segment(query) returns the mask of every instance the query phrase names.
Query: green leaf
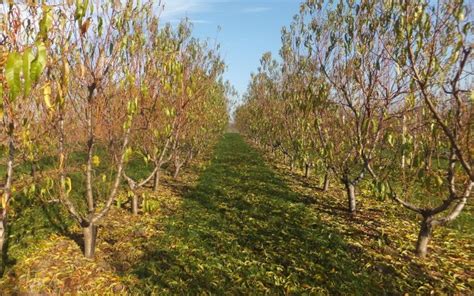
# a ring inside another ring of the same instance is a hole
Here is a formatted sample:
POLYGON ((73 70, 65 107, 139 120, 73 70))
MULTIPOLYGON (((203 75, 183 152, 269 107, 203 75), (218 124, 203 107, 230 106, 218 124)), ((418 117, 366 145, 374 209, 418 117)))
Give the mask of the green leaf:
POLYGON ((43 6, 43 10, 44 12, 43 17, 40 21, 39 25, 39 29, 38 38, 42 40, 48 39, 47 38, 47 34, 52 25, 53 21, 52 9, 46 6, 43 6))
POLYGON ((103 25, 103 19, 100 17, 98 17, 98 35, 100 36, 102 35, 103 25))
POLYGON ((75 20, 77 20, 80 22, 85 15, 87 10, 89 0, 85 0, 87 1, 76 1, 76 7, 75 16, 75 20))
POLYGON ((20 77, 22 65, 22 60, 20 54, 16 52, 11 52, 8 56, 6 63, 5 75, 10 95, 12 101, 14 101, 18 95, 21 89, 21 82, 20 77))
POLYGON ((23 67, 24 87, 24 93, 26 97, 29 93, 30 93, 32 84, 31 75, 31 64, 34 58, 34 55, 31 49, 32 48, 27 48, 23 54, 23 67))
POLYGON ((439 186, 443 185, 444 181, 442 177, 438 175, 436 175, 436 181, 438 186, 439 186))
POLYGON ((32 83, 37 82, 43 71, 46 66, 46 48, 43 42, 39 42, 37 46, 37 54, 35 58, 32 62, 31 65, 30 76, 32 83))

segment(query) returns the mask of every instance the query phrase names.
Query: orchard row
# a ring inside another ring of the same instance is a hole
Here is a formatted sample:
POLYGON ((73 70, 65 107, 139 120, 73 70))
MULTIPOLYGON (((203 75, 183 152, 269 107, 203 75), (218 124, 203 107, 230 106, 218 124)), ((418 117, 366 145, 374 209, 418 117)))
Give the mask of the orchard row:
POLYGON ((335 1, 307 0, 301 6, 300 13, 294 17, 292 25, 282 30, 281 60, 277 61, 268 53, 263 56, 258 73, 253 74, 244 103, 236 112, 236 122, 239 129, 258 144, 288 160, 292 167, 299 165, 307 170, 313 168, 324 177, 324 190, 328 188, 329 180, 337 180, 347 191, 347 210, 355 214, 357 207, 357 193, 361 183, 368 184, 373 196, 383 203, 392 201, 422 216, 416 251, 419 256, 425 256, 433 230, 457 218, 471 197, 474 182, 473 161, 474 150, 473 25, 468 5, 461 0, 417 1, 335 1))
POLYGON ((60 202, 83 230, 85 256, 93 258, 98 225, 113 206, 122 186, 128 186, 132 212, 138 214, 139 204, 136 192, 148 184, 157 191, 164 165, 174 171, 174 176, 197 155, 212 146, 228 125, 227 98, 232 89, 222 78, 225 65, 219 54, 219 47, 191 37, 191 27, 187 21, 175 26, 159 24, 159 15, 162 8, 153 1, 44 1, 43 5, 5 3, 0 6, 0 81, 2 158, 6 169, 0 212, 0 251, 6 242, 10 204, 16 193, 25 191, 34 196, 42 196, 60 202), (139 158, 153 168, 144 178, 126 174, 130 159, 139 158), (26 177, 17 171, 18 166, 26 163, 31 164, 31 175, 26 177), (52 158, 54 165, 46 169, 37 165, 47 158, 52 158), (78 165, 71 159, 80 151, 86 155, 78 165), (99 175, 99 167, 106 162, 108 167, 99 175), (81 192, 80 198, 74 197, 72 192, 81 192), (79 174, 81 178, 71 178, 72 174, 79 174))

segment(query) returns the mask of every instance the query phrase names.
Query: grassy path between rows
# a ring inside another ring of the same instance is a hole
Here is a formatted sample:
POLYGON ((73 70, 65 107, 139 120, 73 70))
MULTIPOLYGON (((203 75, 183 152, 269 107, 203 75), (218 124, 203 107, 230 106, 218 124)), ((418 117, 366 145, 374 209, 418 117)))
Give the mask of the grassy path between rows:
POLYGON ((359 254, 353 252, 340 237, 329 229, 319 220, 317 212, 309 210, 302 197, 292 191, 272 170, 267 167, 259 154, 245 143, 239 134, 226 134, 216 148, 213 160, 201 176, 196 187, 186 194, 182 208, 173 216, 160 218, 158 222, 164 226, 164 232, 149 242, 144 260, 137 263, 134 273, 140 280, 136 291, 148 293, 197 294, 201 293, 224 294, 337 294, 380 294, 396 292, 397 288, 391 286, 390 281, 385 281, 382 274, 367 271, 358 260, 359 254))

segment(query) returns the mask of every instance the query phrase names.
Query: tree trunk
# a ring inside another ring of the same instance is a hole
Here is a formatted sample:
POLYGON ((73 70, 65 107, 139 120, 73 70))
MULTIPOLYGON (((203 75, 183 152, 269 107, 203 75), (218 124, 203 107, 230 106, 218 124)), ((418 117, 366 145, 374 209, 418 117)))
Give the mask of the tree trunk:
POLYGON ((190 152, 189 157, 187 161, 187 163, 189 163, 194 159, 195 155, 193 152, 190 152))
POLYGON ((84 253, 85 257, 89 258, 93 258, 95 254, 96 241, 97 235, 97 226, 92 223, 87 226, 83 227, 84 243, 84 253))
POLYGON ((182 165, 187 166, 190 164, 194 157, 194 154, 191 152, 193 151, 191 151, 186 158, 184 164, 182 165))
POLYGON ((324 181, 322 190, 325 192, 329 189, 330 180, 329 179, 329 173, 326 173, 324 177, 324 181))
POLYGON ((0 221, 0 256, 5 257, 3 256, 4 252, 4 246, 6 242, 7 230, 7 224, 6 217, 3 217, 0 221))
POLYGON ((401 167, 404 173, 404 170, 406 162, 405 152, 406 136, 406 129, 407 131, 406 124, 406 115, 404 114, 402 118, 402 148, 403 146, 402 154, 401 167))
POLYGON ((138 215, 138 197, 135 192, 133 192, 132 203, 132 211, 133 215, 138 215))
POLYGON ((32 161, 31 166, 31 176, 33 180, 36 180, 36 162, 34 161, 32 161))
POLYGON ((173 176, 174 179, 178 178, 178 177, 182 164, 179 164, 175 165, 175 170, 173 176))
POLYGON ((310 174, 310 166, 309 164, 305 164, 305 178, 309 178, 310 174))
POLYGON ((8 156, 6 178, 5 183, 3 187, 3 196, 0 196, 0 201, 2 209, 0 213, 0 246, 1 266, 0 264, 2 274, 4 271, 4 267, 6 264, 7 255, 6 252, 6 246, 8 237, 7 230, 7 225, 8 211, 9 201, 12 195, 13 168, 15 151, 13 131, 14 133, 14 124, 10 122, 8 133, 9 152, 8 156))
POLYGON ((160 169, 158 169, 155 174, 154 181, 153 191, 155 192, 159 191, 158 190, 160 179, 160 169))
POLYGON ((416 246, 416 254, 417 256, 422 258, 426 257, 428 244, 431 239, 431 238, 433 227, 429 217, 428 218, 424 218, 421 223, 421 227, 418 238, 416 246))
POLYGON ((432 149, 428 149, 427 154, 426 170, 429 172, 431 172, 432 166, 432 161, 433 153, 432 149))
POLYGON ((345 184, 348 200, 348 209, 350 213, 354 214, 356 211, 356 204, 355 187, 349 180, 345 180, 347 181, 344 181, 344 186, 345 184))

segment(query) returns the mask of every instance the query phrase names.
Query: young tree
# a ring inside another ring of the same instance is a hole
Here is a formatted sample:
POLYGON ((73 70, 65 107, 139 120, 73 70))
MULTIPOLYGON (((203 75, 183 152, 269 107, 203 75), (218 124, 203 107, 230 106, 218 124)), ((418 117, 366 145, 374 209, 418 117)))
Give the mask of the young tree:
MULTIPOLYGON (((204 132, 206 119, 214 117, 206 116, 215 111, 213 109, 221 105, 213 103, 215 87, 221 79, 225 66, 218 53, 217 48, 210 48, 206 42, 200 42, 197 40, 191 40, 186 49, 181 55, 179 59, 182 66, 182 73, 180 86, 178 93, 175 110, 178 117, 176 132, 173 139, 172 154, 173 152, 174 178, 178 177, 180 171, 183 165, 189 162, 195 151, 196 138, 202 137, 206 137, 204 132)), ((224 100, 226 99, 223 95, 220 99, 224 100)), ((210 136, 208 140, 213 140, 210 136)))
MULTIPOLYGON (((134 120, 134 128, 131 134, 131 144, 128 153, 128 157, 132 157, 133 152, 143 157, 148 162, 150 158, 155 159, 158 153, 159 135, 159 131, 155 129, 156 123, 162 121, 160 114, 161 110, 165 108, 160 100, 160 79, 156 79, 158 75, 162 74, 158 69, 162 63, 165 56, 165 52, 161 50, 160 43, 169 42, 168 40, 158 40, 158 17, 151 17, 136 21, 134 28, 134 36, 129 43, 131 47, 126 51, 128 63, 131 67, 132 76, 134 77, 133 82, 129 87, 131 97, 136 96, 138 99, 138 110, 136 118, 134 120), (153 155, 150 151, 154 151, 153 155)), ((136 191, 150 182, 157 173, 160 167, 158 165, 143 179, 135 179, 126 173, 126 169, 123 170, 123 176, 127 182, 132 198, 131 202, 133 214, 138 214, 139 207, 138 197, 136 191)), ((169 139, 161 153, 161 157, 164 157, 169 139)))
POLYGON ((409 77, 411 85, 409 94, 407 98, 408 104, 418 107, 422 114, 407 114, 408 119, 415 122, 417 126, 425 126, 424 132, 417 136, 398 137, 399 141, 406 142, 409 154, 397 155, 409 164, 400 168, 403 173, 398 176, 412 176, 417 172, 417 182, 409 182, 412 187, 421 188, 424 196, 420 200, 404 186, 394 186, 391 178, 387 178, 390 196, 405 207, 421 215, 422 219, 416 249, 417 256, 424 257, 434 228, 447 224, 458 217, 471 195, 474 180, 472 151, 473 143, 472 131, 473 117, 472 89, 473 65, 472 53, 473 47, 472 24, 465 15, 470 12, 463 0, 456 1, 440 1, 433 3, 426 1, 397 3, 395 9, 392 40, 396 49, 392 56, 397 65, 399 75, 409 77), (434 156, 438 159, 436 165, 431 163, 434 156), (435 197, 446 196, 441 202, 435 197), (424 150, 420 154, 420 146, 424 150))
POLYGON ((391 81, 391 63, 384 53, 384 44, 389 34, 389 15, 384 4, 379 1, 364 1, 360 4, 352 2, 346 3, 341 1, 336 6, 308 1, 303 7, 312 16, 308 24, 308 34, 306 44, 310 49, 320 72, 326 79, 326 85, 331 86, 326 93, 334 105, 333 118, 323 117, 319 118, 320 124, 325 126, 321 131, 321 141, 325 143, 326 154, 332 170, 346 188, 348 200, 348 208, 351 213, 356 212, 356 187, 366 174, 375 175, 372 166, 374 154, 381 141, 389 107, 402 92, 398 80, 391 81), (330 120, 330 124, 323 124, 323 120, 330 120))
MULTIPOLYGON (((64 69, 71 67, 78 69, 70 76, 71 83, 63 74, 57 84, 57 101, 53 103, 51 108, 57 113, 58 119, 57 123, 59 148, 60 198, 72 216, 83 229, 84 241, 84 255, 89 258, 94 257, 98 223, 107 215, 119 190, 133 118, 137 111, 138 97, 126 97, 127 90, 136 85, 136 73, 132 73, 128 70, 126 49, 130 49, 130 44, 134 42, 134 31, 136 23, 154 8, 151 2, 135 5, 133 1, 128 1, 123 5, 119 2, 96 5, 87 2, 78 2, 65 11, 66 17, 71 23, 64 35, 69 37, 63 48, 69 50, 68 58, 63 60, 64 69), (83 142, 86 149, 85 172, 85 195, 86 211, 82 214, 81 207, 70 196, 72 187, 80 184, 73 184, 66 171, 67 153, 67 136, 83 130, 83 142), (100 164, 100 159, 96 152, 96 147, 98 143, 103 145, 105 137, 99 133, 101 122, 108 122, 115 127, 112 139, 111 159, 115 161, 110 190, 105 195, 100 191, 94 189, 96 181, 93 168, 100 164), (66 128, 65 120, 72 118, 80 122, 80 129, 73 131, 66 128), (75 87, 69 87, 73 82, 75 87), (98 207, 103 202, 102 208, 98 207), (74 16, 73 20, 68 18, 74 16)), ((139 42, 135 46, 142 46, 139 42)))
MULTIPOLYGON (((0 217, 0 252, 5 259, 5 246, 8 236, 8 216, 15 174, 14 168, 16 164, 18 154, 24 149, 32 146, 28 128, 37 117, 33 108, 34 104, 34 98, 32 93, 37 92, 41 85, 39 81, 47 63, 47 47, 50 43, 48 35, 53 23, 53 15, 50 7, 46 5, 41 7, 34 5, 10 4, 1 4, 0 28, 1 32, 0 55, 0 109, 3 121, 1 126, 2 130, 2 154, 5 153, 7 161, 6 166, 6 174, 3 185, 3 193, 1 198, 0 217)), ((46 85, 43 90, 45 99, 50 95, 50 88, 46 85)))
POLYGON ((273 153, 278 149, 287 157, 290 153, 287 138, 288 134, 281 132, 284 127, 284 119, 282 115, 281 92, 279 83, 281 75, 279 65, 272 57, 271 53, 265 53, 260 60, 260 66, 257 73, 252 75, 245 98, 245 104, 236 110, 236 121, 238 128, 257 144, 264 145, 270 148, 273 153))
MULTIPOLYGON (((157 190, 163 165, 172 160, 175 167, 175 178, 179 174, 181 167, 189 161, 205 143, 212 141, 214 134, 207 134, 214 129, 205 129, 207 124, 222 126, 220 120, 225 118, 225 113, 219 113, 217 118, 209 116, 220 106, 218 101, 214 100, 214 92, 223 69, 223 65, 216 52, 206 47, 204 43, 199 42, 190 38, 190 25, 185 19, 175 31, 169 24, 160 30, 153 28, 149 34, 151 42, 147 51, 144 74, 147 87, 140 100, 139 114, 136 119, 136 133, 132 137, 133 149, 147 161, 155 165, 153 169, 143 180, 135 180, 124 171, 124 176, 133 195, 132 208, 134 213, 138 213, 138 201, 135 191, 144 186, 154 177, 154 190, 157 190)), ((219 99, 225 99, 224 93, 219 99)), ((220 135, 221 127, 216 135, 220 135)))

